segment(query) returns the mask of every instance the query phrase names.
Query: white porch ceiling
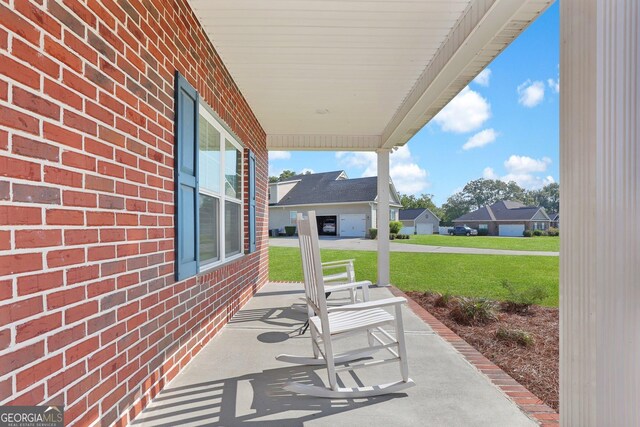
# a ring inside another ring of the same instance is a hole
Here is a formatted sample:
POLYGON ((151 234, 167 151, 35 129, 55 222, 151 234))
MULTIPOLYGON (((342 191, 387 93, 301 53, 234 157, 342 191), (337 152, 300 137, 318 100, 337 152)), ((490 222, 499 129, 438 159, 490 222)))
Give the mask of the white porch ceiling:
POLYGON ((351 150, 372 150, 404 144, 554 0, 198 0, 190 0, 191 5, 229 71, 268 135, 268 149, 351 150))

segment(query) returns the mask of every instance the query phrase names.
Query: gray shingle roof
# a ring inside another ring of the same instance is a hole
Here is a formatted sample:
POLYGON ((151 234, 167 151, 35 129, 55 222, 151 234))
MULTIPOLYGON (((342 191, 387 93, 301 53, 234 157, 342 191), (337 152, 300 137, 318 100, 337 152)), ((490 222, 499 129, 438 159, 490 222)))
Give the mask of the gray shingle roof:
POLYGON ((466 214, 454 220, 454 222, 488 221, 497 220, 502 221, 506 220, 513 221, 529 221, 542 208, 534 206, 527 206, 519 202, 513 201, 500 201, 488 206, 484 206, 475 211, 466 214), (493 214, 493 219, 491 214, 493 214))
POLYGON ((295 187, 288 192, 277 204, 272 204, 272 206, 316 204, 356 202, 374 202, 377 196, 377 178, 373 177, 350 179, 337 179, 344 171, 335 171, 331 172, 302 175, 297 175, 282 182, 299 180, 295 187))
POLYGON ((426 211, 426 208, 416 208, 414 209, 403 209, 399 210, 399 220, 403 221, 404 220, 414 220, 421 214, 425 211, 426 211))

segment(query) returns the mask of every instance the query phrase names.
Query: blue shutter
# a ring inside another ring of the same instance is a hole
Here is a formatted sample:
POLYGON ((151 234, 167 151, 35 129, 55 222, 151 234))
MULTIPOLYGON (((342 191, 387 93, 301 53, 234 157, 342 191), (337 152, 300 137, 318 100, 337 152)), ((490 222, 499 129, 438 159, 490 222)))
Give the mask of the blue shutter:
POLYGON ((199 225, 198 192, 198 137, 199 97, 197 92, 186 80, 183 76, 176 72, 175 91, 175 152, 176 158, 175 167, 176 185, 175 183, 176 199, 175 221, 176 229, 176 280, 182 280, 196 275, 198 270, 199 236, 198 229, 199 225))
POLYGON ((249 154, 249 252, 256 252, 256 179, 256 171, 255 154, 250 151, 249 154))

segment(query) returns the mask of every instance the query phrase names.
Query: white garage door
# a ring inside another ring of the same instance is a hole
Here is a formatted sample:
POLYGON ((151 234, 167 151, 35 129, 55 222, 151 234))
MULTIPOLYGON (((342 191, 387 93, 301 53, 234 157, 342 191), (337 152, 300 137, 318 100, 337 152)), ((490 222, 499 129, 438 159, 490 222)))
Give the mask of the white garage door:
POLYGON ((429 223, 418 223, 417 226, 417 230, 416 230, 418 235, 428 235, 433 234, 433 224, 429 223))
POLYGON ((340 237, 365 237, 366 231, 366 221, 365 214, 340 214, 340 237))
POLYGON ((509 224, 507 225, 499 225, 499 236, 522 237, 524 230, 524 224, 509 224))

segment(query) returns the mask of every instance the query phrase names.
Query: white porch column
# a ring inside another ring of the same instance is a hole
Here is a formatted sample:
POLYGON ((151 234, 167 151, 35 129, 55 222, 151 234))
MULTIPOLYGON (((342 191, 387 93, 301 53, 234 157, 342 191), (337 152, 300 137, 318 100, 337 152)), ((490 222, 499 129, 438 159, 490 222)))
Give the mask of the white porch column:
POLYGON ((377 151, 377 186, 378 202, 377 206, 378 252, 377 266, 378 286, 388 286, 390 283, 390 253, 389 230, 390 211, 389 202, 390 193, 389 162, 390 149, 381 149, 377 151))
POLYGON ((640 3, 636 0, 560 0, 561 32, 560 190, 561 198, 560 307, 560 414, 562 426, 640 426, 640 104, 640 3))

